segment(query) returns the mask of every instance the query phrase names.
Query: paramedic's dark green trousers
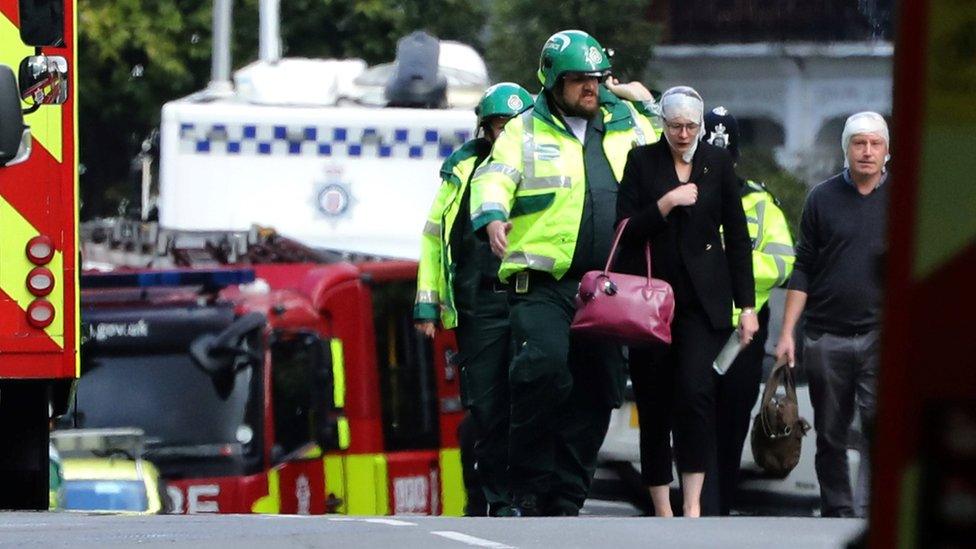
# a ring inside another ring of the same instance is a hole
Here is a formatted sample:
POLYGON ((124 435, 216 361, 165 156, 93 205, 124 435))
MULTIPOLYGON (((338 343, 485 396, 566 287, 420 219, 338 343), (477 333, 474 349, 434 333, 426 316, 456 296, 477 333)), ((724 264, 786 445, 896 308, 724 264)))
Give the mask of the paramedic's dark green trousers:
POLYGON ((515 276, 510 280, 509 301, 512 334, 515 351, 509 374, 511 393, 511 422, 509 446, 509 472, 516 505, 533 507, 541 514, 575 514, 586 499, 596 466, 597 453, 607 432, 611 409, 620 405, 625 381, 625 367, 620 347, 603 342, 570 337, 569 328, 575 311, 574 300, 580 280, 569 276, 557 282, 550 275, 532 272, 526 293, 516 293, 515 276))
POLYGON ((509 401, 508 370, 511 359, 511 343, 507 294, 504 287, 496 283, 488 284, 474 292, 472 307, 461 308, 457 331, 464 404, 469 411, 476 427, 474 453, 477 466, 477 475, 489 506, 493 510, 511 504, 507 465, 508 457, 509 401))

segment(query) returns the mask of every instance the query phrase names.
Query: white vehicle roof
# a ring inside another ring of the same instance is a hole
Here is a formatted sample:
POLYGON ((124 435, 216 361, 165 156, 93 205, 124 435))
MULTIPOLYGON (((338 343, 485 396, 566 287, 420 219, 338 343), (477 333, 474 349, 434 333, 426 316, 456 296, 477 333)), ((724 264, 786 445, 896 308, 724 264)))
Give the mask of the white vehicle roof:
POLYGON ((198 95, 168 103, 163 110, 161 138, 160 228, 178 231, 247 231, 254 224, 276 228, 277 232, 316 248, 415 260, 419 255, 420 239, 429 208, 440 182, 439 170, 443 160, 473 135, 476 121, 472 110, 383 108, 356 106, 271 106, 250 104, 235 97, 212 100, 198 95))

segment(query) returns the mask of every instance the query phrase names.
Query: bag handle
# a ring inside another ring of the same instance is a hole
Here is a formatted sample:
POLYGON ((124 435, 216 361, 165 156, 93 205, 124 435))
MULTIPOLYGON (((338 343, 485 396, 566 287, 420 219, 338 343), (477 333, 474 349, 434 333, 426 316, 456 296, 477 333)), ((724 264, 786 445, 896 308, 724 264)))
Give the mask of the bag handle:
MULTIPOLYGON (((624 231, 630 219, 625 217, 620 223, 617 228, 614 240, 602 275, 607 276, 616 257, 618 246, 624 231)), ((645 241, 645 255, 647 271, 647 278, 648 286, 650 286, 652 276, 651 253, 650 241, 645 241)))
POLYGON ((782 382, 788 397, 797 403, 795 381, 792 370, 787 364, 786 359, 779 359, 775 364, 766 383, 760 405, 759 415, 760 415, 764 432, 770 438, 780 438, 791 435, 792 427, 788 425, 783 433, 775 433, 771 427, 771 420, 767 417, 768 409, 768 405, 782 382))

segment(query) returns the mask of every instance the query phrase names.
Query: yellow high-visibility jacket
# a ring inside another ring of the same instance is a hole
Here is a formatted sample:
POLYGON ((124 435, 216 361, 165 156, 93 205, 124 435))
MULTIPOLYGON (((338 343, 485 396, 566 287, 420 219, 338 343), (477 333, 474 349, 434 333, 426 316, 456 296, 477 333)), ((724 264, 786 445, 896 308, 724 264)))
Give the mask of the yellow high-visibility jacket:
MULTIPOLYGON (((746 215, 749 234, 753 245, 753 269, 756 288, 755 307, 757 311, 766 303, 773 288, 782 286, 791 274, 795 258, 794 243, 785 216, 773 197, 762 184, 749 180, 743 188, 742 203, 746 215)), ((733 325, 737 325, 741 310, 737 308, 733 310, 733 325)))
MULTIPOLYGON (((514 225, 508 236, 508 248, 499 270, 499 279, 506 282, 513 273, 529 269, 549 273, 556 279, 561 279, 571 265, 585 200, 585 174, 583 145, 560 120, 552 115, 544 94, 540 94, 531 109, 509 121, 493 147, 490 160, 477 169, 471 184, 471 211, 473 230, 478 230, 495 220, 509 221, 514 225)), ((620 100, 608 93, 601 92, 601 111, 605 128, 603 149, 618 184, 622 176, 627 155, 634 146, 656 142, 660 135, 649 118, 653 115, 640 105, 620 100)))
POLYGON ((482 137, 467 142, 444 161, 440 173, 442 183, 432 205, 423 231, 417 279, 417 291, 413 317, 419 321, 435 321, 439 319, 446 330, 457 326, 457 312, 454 301, 453 282, 454 266, 449 239, 458 215, 469 215, 469 212, 459 212, 461 202, 472 175, 479 164, 478 149, 490 146, 482 137))

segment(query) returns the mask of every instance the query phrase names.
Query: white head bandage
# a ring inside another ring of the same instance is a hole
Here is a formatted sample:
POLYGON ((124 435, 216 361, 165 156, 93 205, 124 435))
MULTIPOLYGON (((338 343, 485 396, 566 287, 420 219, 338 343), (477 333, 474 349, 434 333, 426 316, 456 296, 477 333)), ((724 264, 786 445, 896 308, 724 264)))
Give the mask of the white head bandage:
MULTIPOLYGON (((880 114, 870 111, 863 111, 850 116, 846 121, 842 135, 842 148, 844 155, 844 167, 849 169, 848 148, 853 137, 859 134, 874 134, 884 139, 886 146, 890 147, 889 130, 886 122, 880 114)), ((890 158, 890 155, 886 155, 885 160, 885 165, 890 158)))
MULTIPOLYGON (((691 87, 685 86, 677 86, 669 89, 662 94, 660 102, 662 114, 665 121, 672 121, 680 117, 699 124, 699 133, 693 140, 689 149, 682 154, 684 162, 691 162, 697 148, 700 139, 704 132, 704 123, 703 119, 704 109, 704 103, 699 93, 691 87)), ((665 132, 666 138, 671 145, 671 139, 669 133, 665 132)))

